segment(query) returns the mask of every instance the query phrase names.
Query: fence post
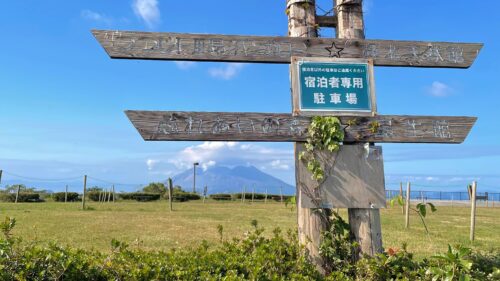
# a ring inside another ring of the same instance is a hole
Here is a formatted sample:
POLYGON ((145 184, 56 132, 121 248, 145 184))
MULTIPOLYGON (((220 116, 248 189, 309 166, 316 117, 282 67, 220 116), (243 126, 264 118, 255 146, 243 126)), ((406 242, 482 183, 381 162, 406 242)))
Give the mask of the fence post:
POLYGON ((283 197, 282 188, 280 185, 280 200, 282 204, 283 202, 283 197))
POLYGON ((65 188, 65 201, 63 202, 67 203, 67 197, 68 189, 68 185, 66 185, 65 188))
POLYGON ((82 203, 82 209, 85 210, 85 203, 86 191, 87 179, 87 175, 84 175, 84 184, 83 188, 82 203))
POLYGON ((475 181, 473 181, 471 191, 471 218, 470 237, 470 241, 474 241, 475 228, 476 208, 476 200, 477 182, 475 181))
POLYGON ((113 204, 115 202, 115 198, 116 194, 115 191, 115 187, 113 183, 112 187, 113 199, 113 204))
POLYGON ((252 201, 250 202, 254 203, 254 199, 255 187, 253 187, 252 192, 252 200, 251 198, 252 201))
POLYGON ((19 183, 16 194, 15 203, 18 203, 18 199, 20 191, 20 185, 19 183))
POLYGON ((265 199, 264 203, 267 203, 268 191, 267 187, 266 186, 265 193, 265 199))
MULTIPOLYGON (((403 197, 403 184, 404 183, 400 182, 400 188, 399 195, 402 200, 403 197)), ((404 206, 401 206, 401 210, 403 215, 405 214, 404 206)))
POLYGON ((169 205, 170 211, 173 211, 173 207, 172 205, 173 197, 172 199, 173 195, 173 185, 172 180, 170 177, 168 180, 168 184, 169 200, 169 205))
POLYGON ((405 228, 409 229, 409 215, 411 199, 410 193, 411 195, 411 183, 409 182, 407 182, 407 189, 405 205, 406 212, 405 217, 406 215, 405 224, 405 228))
POLYGON ((208 188, 207 185, 205 185, 203 193, 203 203, 205 203, 207 195, 208 188))

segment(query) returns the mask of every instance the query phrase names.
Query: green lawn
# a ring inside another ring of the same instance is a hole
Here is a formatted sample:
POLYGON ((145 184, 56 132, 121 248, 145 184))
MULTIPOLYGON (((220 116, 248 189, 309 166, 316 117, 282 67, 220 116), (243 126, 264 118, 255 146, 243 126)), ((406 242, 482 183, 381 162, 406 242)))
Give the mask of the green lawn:
MULTIPOLYGON (((81 211, 81 203, 0 203, 0 217, 10 216, 16 218, 17 224, 14 234, 26 243, 34 240, 44 242, 54 241, 75 247, 108 251, 111 239, 116 239, 147 250, 163 250, 175 247, 184 247, 195 246, 203 240, 214 241, 218 240, 217 225, 224 225, 224 238, 241 237, 250 227, 250 221, 255 219, 269 231, 276 227, 287 229, 296 227, 296 213, 280 203, 261 203, 221 202, 207 201, 206 205, 201 202, 174 203, 174 212, 170 212, 166 201, 150 203, 126 202, 108 203, 90 203, 91 210, 81 211)), ((409 250, 421 256, 445 250, 448 244, 462 244, 485 251, 493 250, 500 251, 500 208, 478 208, 477 217, 476 240, 472 245, 469 241, 470 209, 465 207, 439 207, 436 213, 428 215, 427 220, 431 234, 427 236, 420 221, 416 215, 411 215, 411 226, 409 230, 404 229, 404 218, 399 207, 381 210, 384 247, 400 247, 404 242, 408 243, 409 250)))

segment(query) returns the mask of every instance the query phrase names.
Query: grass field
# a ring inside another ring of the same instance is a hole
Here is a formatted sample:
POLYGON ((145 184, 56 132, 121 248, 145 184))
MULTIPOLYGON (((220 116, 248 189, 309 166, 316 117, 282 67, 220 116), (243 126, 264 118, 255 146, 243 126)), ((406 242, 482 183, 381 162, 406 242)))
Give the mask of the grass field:
MULTIPOLYGON (((6 216, 15 217, 18 223, 13 234, 23 239, 24 243, 36 240, 43 243, 53 241, 74 247, 110 251, 110 241, 114 238, 145 250, 162 250, 195 246, 203 240, 218 241, 217 225, 221 224, 224 228, 224 238, 241 237, 250 227, 251 220, 256 219, 270 234, 272 229, 276 227, 287 229, 296 227, 296 213, 280 203, 262 203, 220 202, 208 201, 204 204, 200 202, 174 203, 174 212, 169 211, 167 202, 162 201, 151 203, 126 202, 108 203, 88 203, 91 210, 81 211, 81 203, 0 203, 0 219, 6 216)), ((447 244, 461 244, 483 251, 500 251, 500 208, 478 208, 477 217, 476 240, 473 244, 469 242, 470 209, 465 207, 445 207, 441 206, 436 213, 428 214, 427 221, 431 234, 427 236, 418 217, 412 213, 410 230, 404 229, 404 218, 399 207, 381 210, 384 247, 400 247, 404 242, 408 242, 408 248, 419 257, 446 250, 447 244)))

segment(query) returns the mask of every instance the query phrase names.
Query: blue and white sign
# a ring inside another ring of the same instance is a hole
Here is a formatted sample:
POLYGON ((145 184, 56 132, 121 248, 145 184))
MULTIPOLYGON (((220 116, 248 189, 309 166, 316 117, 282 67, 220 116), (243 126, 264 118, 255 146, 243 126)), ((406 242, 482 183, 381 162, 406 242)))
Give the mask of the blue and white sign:
POLYGON ((296 79, 294 90, 298 92, 298 98, 294 102, 299 104, 293 106, 300 111, 349 112, 354 113, 358 112, 367 113, 371 113, 375 111, 374 95, 372 87, 372 65, 367 61, 360 61, 332 60, 327 62, 319 61, 307 61, 305 57, 304 60, 297 60, 296 67, 296 79))

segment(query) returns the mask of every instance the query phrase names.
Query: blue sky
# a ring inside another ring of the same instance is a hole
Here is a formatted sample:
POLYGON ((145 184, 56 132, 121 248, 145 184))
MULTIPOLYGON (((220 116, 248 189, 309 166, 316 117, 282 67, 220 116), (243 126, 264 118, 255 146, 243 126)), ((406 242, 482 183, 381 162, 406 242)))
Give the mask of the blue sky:
MULTIPOLYGON (((140 183, 163 180, 189 167, 193 161, 200 161, 203 166, 251 164, 290 183, 294 183, 293 145, 289 143, 242 143, 144 142, 122 112, 127 109, 154 110, 287 112, 291 110, 288 65, 257 64, 181 63, 157 61, 111 60, 90 33, 90 29, 100 29, 283 36, 287 35, 287 19, 285 13, 285 1, 254 0, 242 1, 172 1, 168 0, 92 1, 7 1, 0 11, 0 25, 3 33, 0 54, 0 168, 10 173, 36 178, 72 178, 87 174, 113 182, 140 183)), ((480 119, 463 145, 392 144, 384 146, 385 169, 388 183, 411 179, 423 186, 453 186, 460 189, 473 179, 479 180, 479 187, 497 190, 500 185, 500 141, 498 109, 500 105, 498 91, 500 52, 500 21, 496 20, 500 1, 481 1, 481 9, 474 8, 466 0, 420 1, 370 1, 365 2, 366 38, 376 39, 481 42, 486 44, 470 69, 375 68, 378 111, 382 114, 449 115, 476 116, 480 119)), ((319 0, 317 5, 324 10, 331 10, 331 1, 319 0)), ((322 29, 323 37, 333 37, 333 30, 322 29)), ((14 176, 6 174, 3 179, 14 180, 14 176)))

